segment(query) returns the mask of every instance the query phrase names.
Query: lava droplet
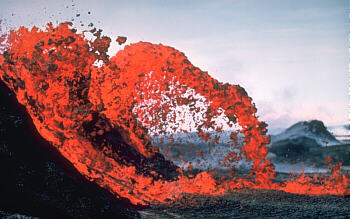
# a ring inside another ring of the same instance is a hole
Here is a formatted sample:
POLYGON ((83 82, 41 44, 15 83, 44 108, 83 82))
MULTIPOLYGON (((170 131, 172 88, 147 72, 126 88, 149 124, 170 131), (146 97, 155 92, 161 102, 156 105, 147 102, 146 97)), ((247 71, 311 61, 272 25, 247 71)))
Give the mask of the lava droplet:
POLYGON ((127 39, 127 37, 122 36, 118 36, 116 40, 117 41, 119 45, 121 45, 125 43, 127 39))

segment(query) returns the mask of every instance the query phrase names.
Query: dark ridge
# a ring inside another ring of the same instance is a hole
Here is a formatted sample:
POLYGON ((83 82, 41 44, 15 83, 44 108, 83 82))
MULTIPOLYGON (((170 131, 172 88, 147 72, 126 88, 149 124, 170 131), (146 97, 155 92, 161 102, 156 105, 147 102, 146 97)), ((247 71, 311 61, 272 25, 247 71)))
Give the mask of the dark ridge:
POLYGON ((22 214, 44 218, 138 218, 139 215, 134 207, 125 199, 117 198, 106 190, 87 180, 75 169, 71 163, 67 160, 53 147, 39 135, 24 107, 17 103, 15 96, 6 86, 1 80, 0 82, 0 172, 1 176, 0 185, 0 210, 7 212, 14 212, 22 214))
POLYGON ((292 140, 286 139, 276 142, 270 146, 269 152, 271 152, 275 154, 279 157, 283 158, 283 160, 287 160, 293 162, 298 162, 299 160, 303 160, 306 158, 304 157, 309 157, 310 152, 316 148, 320 148, 320 147, 316 142, 315 140, 310 138, 304 137, 299 137, 299 138, 292 140))

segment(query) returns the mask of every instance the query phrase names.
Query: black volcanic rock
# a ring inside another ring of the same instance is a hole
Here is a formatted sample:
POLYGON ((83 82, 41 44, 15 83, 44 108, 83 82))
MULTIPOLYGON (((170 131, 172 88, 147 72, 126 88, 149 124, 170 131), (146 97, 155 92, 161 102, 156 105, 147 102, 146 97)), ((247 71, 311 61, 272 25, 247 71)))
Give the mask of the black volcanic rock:
POLYGON ((307 152, 309 152, 313 148, 318 148, 322 146, 318 145, 316 141, 310 138, 304 137, 300 137, 292 140, 286 139, 276 142, 272 144, 269 151, 274 153, 277 155, 282 155, 282 153, 288 152, 295 153, 295 155, 301 155, 307 152))
POLYGON ((105 190, 92 183, 87 180, 76 171, 70 163, 66 160, 38 134, 28 115, 25 112, 24 107, 20 106, 8 88, 0 80, 0 175, 0 211, 28 215, 43 218, 136 218, 140 216, 137 212, 126 200, 118 199, 105 190))
POLYGON ((310 138, 304 137, 299 137, 293 140, 287 139, 278 141, 271 145, 269 152, 270 152, 274 153, 277 157, 279 161, 286 161, 290 162, 295 163, 299 161, 304 160, 308 158, 311 151, 318 150, 316 149, 321 148, 317 143, 316 141, 310 138))
POLYGON ((179 172, 176 170, 179 168, 170 161, 165 159, 166 158, 159 153, 155 153, 152 157, 147 157, 138 152, 135 148, 129 145, 124 141, 122 136, 123 130, 121 129, 113 128, 108 119, 107 120, 103 114, 92 113, 92 121, 84 122, 82 126, 83 135, 93 143, 92 145, 98 150, 100 150, 105 147, 110 151, 104 155, 111 157, 119 163, 128 166, 132 166, 136 167, 136 171, 140 174, 146 175, 153 178, 157 180, 161 178, 169 181, 177 179, 179 172), (105 130, 107 126, 109 131, 104 130, 102 134, 95 135, 91 135, 92 132, 95 132, 102 126, 105 130), (155 171, 160 175, 155 176, 151 173, 155 171))

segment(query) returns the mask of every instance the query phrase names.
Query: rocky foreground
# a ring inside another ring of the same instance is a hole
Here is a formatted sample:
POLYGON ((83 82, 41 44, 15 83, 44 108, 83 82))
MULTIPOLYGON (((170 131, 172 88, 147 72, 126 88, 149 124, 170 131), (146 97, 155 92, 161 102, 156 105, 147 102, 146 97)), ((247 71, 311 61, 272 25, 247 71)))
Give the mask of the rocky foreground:
POLYGON ((350 196, 317 196, 297 195, 279 191, 263 190, 246 190, 244 191, 238 191, 228 196, 224 197, 211 198, 207 197, 188 197, 175 204, 172 208, 163 207, 156 207, 152 209, 146 209, 139 212, 142 218, 268 218, 272 217, 281 218, 350 218, 350 196))

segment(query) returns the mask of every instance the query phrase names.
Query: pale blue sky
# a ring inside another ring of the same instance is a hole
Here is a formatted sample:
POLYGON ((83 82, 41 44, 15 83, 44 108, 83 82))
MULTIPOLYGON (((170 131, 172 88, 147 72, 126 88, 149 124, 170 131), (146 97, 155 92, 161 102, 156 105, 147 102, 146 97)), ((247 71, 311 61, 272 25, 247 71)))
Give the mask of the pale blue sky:
MULTIPOLYGON (((76 0, 50 1, 46 0, 14 1, 0 0, 0 18, 6 19, 6 22, 15 26, 22 25, 29 26, 35 24, 40 26, 49 21, 62 21, 74 18, 77 25, 81 21, 86 25, 92 22, 106 34, 114 38, 120 34, 128 37, 127 43, 142 41, 148 41, 172 46, 184 52, 192 63, 221 81, 243 86, 256 103, 260 119, 268 122, 271 128, 286 127, 299 120, 320 119, 328 125, 348 124, 348 62, 347 58, 348 46, 348 9, 346 0, 200 0, 184 0, 106 1, 76 0), (80 17, 76 18, 75 13, 81 13, 80 17), (86 14, 90 11, 91 15, 86 14)), ((114 43, 111 48, 111 54, 122 48, 114 43)))

